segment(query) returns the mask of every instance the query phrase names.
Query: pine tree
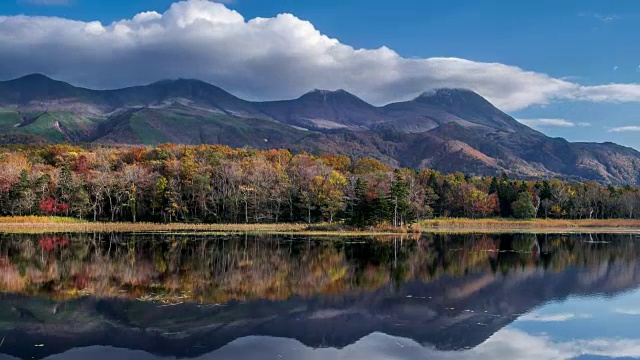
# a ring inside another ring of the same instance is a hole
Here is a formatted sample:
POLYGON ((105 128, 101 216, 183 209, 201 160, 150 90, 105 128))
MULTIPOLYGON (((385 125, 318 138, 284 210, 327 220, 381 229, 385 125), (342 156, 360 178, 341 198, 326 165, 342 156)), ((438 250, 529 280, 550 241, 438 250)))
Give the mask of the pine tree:
POLYGON ((368 205, 366 196, 367 190, 367 182, 359 178, 356 181, 354 191, 354 195, 353 199, 350 199, 350 204, 348 204, 348 208, 350 208, 348 216, 348 223, 355 226, 359 227, 363 227, 367 225, 366 222, 368 210, 368 205))
POLYGON ((391 220, 392 214, 392 209, 390 201, 384 196, 387 195, 378 190, 378 196, 372 201, 367 203, 368 207, 366 222, 370 225, 375 225, 387 221, 391 220))
POLYGON ((498 190, 497 192, 499 201, 500 211, 500 215, 503 217, 511 217, 513 214, 511 206, 513 202, 517 200, 518 194, 517 185, 513 182, 509 180, 508 176, 504 173, 501 178, 498 185, 498 190))
POLYGON ((542 184, 540 192, 540 197, 542 200, 547 199, 551 199, 553 196, 551 189, 550 184, 548 180, 544 180, 542 183, 542 184))
POLYGON ((410 205, 408 197, 409 197, 409 193, 407 183, 400 173, 396 171, 395 174, 395 178, 390 190, 389 200, 393 208, 393 226, 401 226, 406 219, 406 215, 409 209, 410 205))
POLYGON ((439 188, 439 184, 437 178, 437 177, 434 171, 431 171, 429 175, 429 177, 427 181, 427 185, 431 188, 432 188, 435 193, 438 193, 440 189, 439 188))
POLYGON ((499 186, 497 178, 494 175, 491 180, 491 181, 488 193, 489 195, 494 194, 498 192, 498 186, 499 186))

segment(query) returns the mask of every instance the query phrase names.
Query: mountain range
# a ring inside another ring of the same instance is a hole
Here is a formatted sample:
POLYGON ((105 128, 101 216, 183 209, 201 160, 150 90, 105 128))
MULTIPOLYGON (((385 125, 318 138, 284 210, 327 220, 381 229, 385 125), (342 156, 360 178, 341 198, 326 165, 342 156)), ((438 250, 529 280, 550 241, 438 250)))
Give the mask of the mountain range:
POLYGON ((378 107, 371 105, 347 91, 314 90, 292 100, 254 102, 241 99, 220 88, 202 81, 185 79, 160 81, 149 85, 112 90, 93 90, 79 87, 41 75, 36 74, 0 83, 0 143, 45 143, 156 144, 168 142, 188 144, 224 144, 232 147, 285 148, 297 151, 341 153, 352 157, 374 157, 393 167, 431 168, 444 172, 460 171, 475 175, 495 175, 504 172, 520 178, 538 178, 557 177, 565 179, 588 180, 621 185, 640 185, 640 151, 610 143, 572 143, 560 138, 551 138, 521 123, 498 109, 477 93, 464 89, 438 89, 423 93, 414 99, 378 107))

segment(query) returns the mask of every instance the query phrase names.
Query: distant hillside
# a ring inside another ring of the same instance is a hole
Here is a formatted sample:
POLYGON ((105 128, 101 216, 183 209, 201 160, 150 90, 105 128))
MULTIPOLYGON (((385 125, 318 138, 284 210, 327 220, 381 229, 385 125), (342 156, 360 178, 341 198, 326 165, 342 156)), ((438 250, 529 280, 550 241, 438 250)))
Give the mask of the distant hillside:
POLYGON ((611 143, 570 143, 563 139, 551 138, 520 123, 495 107, 478 94, 466 89, 439 89, 424 93, 413 100, 376 107, 343 90, 334 91, 314 90, 296 99, 266 102, 252 102, 241 99, 213 85, 197 80, 166 80, 143 86, 100 91, 81 88, 37 74, 0 83, 0 143, 39 142, 93 142, 115 144, 153 144, 172 142, 189 144, 218 143, 238 147, 248 146, 259 148, 285 147, 294 150, 315 152, 330 151, 357 157, 372 156, 394 166, 427 167, 446 172, 461 171, 476 175, 490 175, 506 172, 518 177, 554 177, 594 180, 604 183, 639 185, 640 181, 640 152, 611 143))

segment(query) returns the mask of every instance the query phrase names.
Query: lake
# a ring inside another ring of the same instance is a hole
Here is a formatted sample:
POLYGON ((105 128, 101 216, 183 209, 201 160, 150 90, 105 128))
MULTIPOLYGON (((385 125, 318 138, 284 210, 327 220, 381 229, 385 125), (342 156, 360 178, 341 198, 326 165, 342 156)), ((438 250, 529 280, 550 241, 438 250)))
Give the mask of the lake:
POLYGON ((505 234, 501 235, 436 235, 381 237, 220 236, 197 233, 139 234, 59 234, 37 235, 0 234, 0 359, 304 359, 591 359, 640 358, 640 236, 596 234, 572 235, 505 234))

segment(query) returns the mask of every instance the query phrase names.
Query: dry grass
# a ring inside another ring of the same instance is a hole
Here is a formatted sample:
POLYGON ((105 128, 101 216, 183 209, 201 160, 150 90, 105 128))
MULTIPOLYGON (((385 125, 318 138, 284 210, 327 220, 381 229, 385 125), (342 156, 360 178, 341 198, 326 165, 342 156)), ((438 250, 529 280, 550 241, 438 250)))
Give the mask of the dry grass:
POLYGON ((50 218, 35 219, 35 222, 30 219, 0 218, 0 231, 11 232, 141 232, 156 231, 160 232, 179 231, 188 231, 235 232, 296 232, 306 230, 307 226, 303 224, 200 224, 178 223, 161 224, 157 223, 132 223, 118 222, 114 223, 100 222, 72 221, 68 222, 46 221, 50 218))
POLYGON ((67 232, 71 233, 88 232, 161 232, 192 231, 202 233, 210 233, 220 235, 236 233, 269 234, 294 234, 312 236, 359 236, 386 235, 402 233, 399 229, 395 231, 372 229, 368 231, 361 231, 328 224, 313 225, 292 223, 270 224, 207 224, 175 223, 163 224, 159 223, 91 222, 71 219, 67 222, 57 220, 60 218, 40 217, 0 217, 0 232, 11 233, 54 233, 67 232))
POLYGON ((80 223, 84 221, 73 218, 65 217, 29 216, 9 216, 7 217, 0 217, 0 224, 36 224, 40 223, 47 224, 59 224, 80 223))
POLYGON ((403 225, 398 227, 394 227, 391 223, 383 223, 374 227, 374 229, 378 231, 384 231, 391 232, 395 230, 395 232, 403 233, 403 234, 407 233, 418 234, 422 232, 420 224, 403 225))
POLYGON ((508 219, 477 219, 455 218, 445 218, 441 219, 426 220, 419 222, 423 232, 533 232, 626 232, 640 232, 640 220, 636 219, 595 219, 573 220, 551 219, 520 220, 508 219))
POLYGON ((542 227, 547 228, 554 227, 558 228, 581 227, 640 227, 640 220, 636 219, 595 219, 573 220, 551 219, 520 220, 508 219, 478 219, 456 218, 444 218, 440 219, 425 220, 420 223, 421 226, 429 228, 438 227, 464 227, 487 228, 498 227, 509 228, 532 227, 542 227))
POLYGON ((441 219, 425 220, 411 226, 395 228, 387 223, 369 229, 355 230, 338 223, 334 224, 318 224, 314 225, 287 223, 281 224, 200 224, 178 223, 163 224, 153 223, 117 223, 89 222, 69 218, 28 216, 30 217, 0 217, 0 232, 13 233, 93 232, 163 232, 186 231, 209 232, 216 234, 245 233, 276 234, 294 234, 312 236, 361 236, 428 233, 459 233, 480 232, 484 233, 525 232, 547 233, 560 232, 640 233, 640 220, 621 219, 601 220, 547 220, 543 219, 531 220, 446 218, 441 219))

